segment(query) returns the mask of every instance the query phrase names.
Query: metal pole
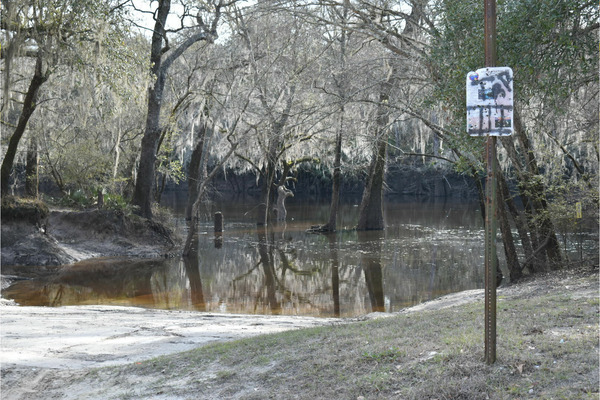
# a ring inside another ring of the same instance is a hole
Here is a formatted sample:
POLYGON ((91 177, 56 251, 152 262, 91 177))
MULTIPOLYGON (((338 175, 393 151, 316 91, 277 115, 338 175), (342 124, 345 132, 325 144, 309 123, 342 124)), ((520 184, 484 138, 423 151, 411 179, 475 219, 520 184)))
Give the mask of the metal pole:
MULTIPOLYGON (((486 185, 485 235, 485 360, 487 364, 493 364, 496 360, 496 272, 497 268, 496 245, 497 216, 496 182, 497 167, 496 158, 496 137, 488 135, 486 145, 487 176, 486 185)), ((496 67, 496 0, 484 0, 485 66, 496 67)))
POLYGON ((485 359, 487 364, 493 364, 496 359, 496 273, 497 269, 496 246, 497 219, 496 212, 497 207, 496 184, 497 163, 496 162, 496 137, 488 137, 486 146, 487 170, 486 193, 485 246, 485 359))

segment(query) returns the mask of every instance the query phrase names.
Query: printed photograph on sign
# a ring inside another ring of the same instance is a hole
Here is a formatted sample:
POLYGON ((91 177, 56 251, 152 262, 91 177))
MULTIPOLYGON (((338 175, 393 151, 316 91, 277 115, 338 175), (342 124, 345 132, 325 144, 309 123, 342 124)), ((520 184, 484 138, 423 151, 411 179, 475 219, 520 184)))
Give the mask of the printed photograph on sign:
POLYGON ((513 101, 514 97, 513 86, 513 73, 510 67, 489 67, 480 69, 468 73, 466 81, 467 125, 467 132, 472 136, 510 136, 513 131, 513 101))

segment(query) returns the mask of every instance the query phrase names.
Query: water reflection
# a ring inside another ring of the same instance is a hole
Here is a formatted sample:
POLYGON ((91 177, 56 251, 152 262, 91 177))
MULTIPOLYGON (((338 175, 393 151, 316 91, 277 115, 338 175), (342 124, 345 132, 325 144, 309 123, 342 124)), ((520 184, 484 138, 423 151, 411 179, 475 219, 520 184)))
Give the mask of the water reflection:
POLYGON ((333 305, 333 316, 338 317, 340 316, 340 289, 339 266, 338 248, 335 241, 336 235, 332 233, 327 233, 326 236, 328 240, 328 246, 330 254, 331 268, 331 285, 333 305))
MULTIPOLYGON (((182 260, 189 284, 189 302, 195 310, 202 311, 206 311, 206 304, 203 293, 202 280, 200 274, 200 256, 198 253, 197 241, 195 241, 191 248, 190 255, 182 257, 182 260)), ((215 247, 218 248, 217 243, 222 243, 222 236, 219 231, 219 235, 215 234, 215 247)))
MULTIPOLYGON (((258 250, 260 258, 260 264, 262 268, 264 277, 264 289, 259 291, 258 293, 266 292, 266 301, 261 302, 268 304, 268 307, 273 314, 281 314, 281 307, 277 301, 276 290, 275 266, 274 265, 273 254, 267 241, 267 229, 264 225, 257 228, 258 244, 258 250)), ((256 303, 259 304, 259 299, 257 295, 256 303)))
MULTIPOLYGON (((354 316, 376 311, 392 312, 446 293, 483 286, 483 239, 478 211, 469 205, 411 204, 386 204, 387 231, 358 232, 348 229, 325 235, 306 233, 307 227, 324 221, 329 204, 304 206, 290 202, 288 209, 288 224, 256 227, 252 213, 247 213, 254 205, 234 204, 216 204, 216 208, 224 214, 224 229, 222 235, 214 236, 213 210, 208 210, 191 256, 180 259, 127 260, 123 259, 92 260, 65 267, 60 274, 49 280, 20 281, 3 291, 3 296, 15 299, 19 304, 52 306, 82 304, 111 304, 218 312, 328 316, 354 316)), ((339 227, 352 226, 356 218, 357 207, 346 205, 341 210, 339 227)))
POLYGON ((372 312, 385 312, 383 282, 383 275, 381 257, 382 243, 384 239, 384 235, 382 231, 358 231, 357 235, 360 251, 361 264, 364 274, 366 287, 368 291, 370 302, 372 312))
POLYGON ((137 305, 152 306, 163 302, 166 307, 173 303, 168 296, 161 299, 161 287, 172 286, 173 279, 169 279, 170 275, 176 274, 177 270, 171 268, 161 260, 96 259, 92 261, 85 261, 63 268, 59 274, 47 281, 41 280, 31 280, 19 281, 3 291, 3 297, 14 298, 20 305, 31 305, 54 306, 80 304, 128 304, 133 298, 137 305), (161 285, 161 282, 170 283, 161 285))

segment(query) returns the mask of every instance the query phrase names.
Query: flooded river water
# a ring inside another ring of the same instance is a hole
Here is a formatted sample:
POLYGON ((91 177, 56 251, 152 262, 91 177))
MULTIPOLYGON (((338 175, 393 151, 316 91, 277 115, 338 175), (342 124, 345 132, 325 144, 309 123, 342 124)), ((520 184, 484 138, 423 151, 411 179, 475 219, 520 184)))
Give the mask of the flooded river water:
MULTIPOLYGON (((353 203, 341 205, 337 233, 325 235, 306 232, 310 226, 327 221, 329 204, 290 199, 287 205, 288 223, 256 228, 254 202, 215 203, 200 222, 197 256, 186 259, 177 258, 141 260, 119 259, 94 259, 69 266, 50 281, 36 280, 19 281, 3 292, 3 297, 14 298, 19 304, 51 306, 93 304, 139 306, 143 307, 233 313, 274 314, 317 316, 357 316, 375 311, 392 312, 451 292, 484 287, 483 263, 484 243, 481 216, 476 204, 463 204, 444 202, 390 201, 385 204, 386 230, 381 232, 358 232, 352 229, 357 220, 358 207, 353 203), (224 231, 222 237, 215 237, 212 216, 215 211, 221 211, 224 218, 224 231)), ((175 199, 170 204, 180 217, 182 211, 175 199)), ((185 225, 179 217, 176 222, 184 235, 185 225)))

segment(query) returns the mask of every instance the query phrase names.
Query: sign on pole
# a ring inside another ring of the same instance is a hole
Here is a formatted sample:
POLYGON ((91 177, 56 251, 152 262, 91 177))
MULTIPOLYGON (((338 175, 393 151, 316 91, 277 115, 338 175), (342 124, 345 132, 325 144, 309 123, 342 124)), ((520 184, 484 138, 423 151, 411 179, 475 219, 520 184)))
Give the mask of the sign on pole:
POLYGON ((509 67, 486 67, 468 73, 466 81, 467 131, 471 136, 510 136, 513 132, 513 70, 509 67))

